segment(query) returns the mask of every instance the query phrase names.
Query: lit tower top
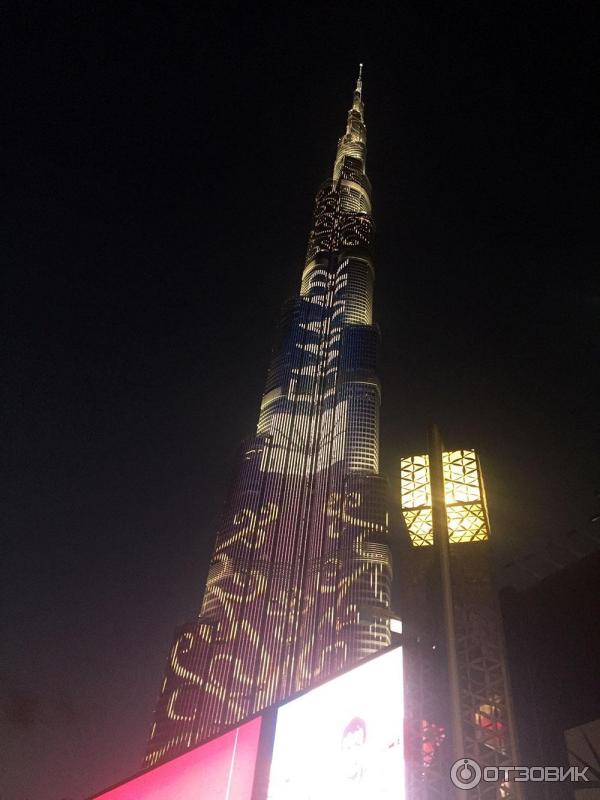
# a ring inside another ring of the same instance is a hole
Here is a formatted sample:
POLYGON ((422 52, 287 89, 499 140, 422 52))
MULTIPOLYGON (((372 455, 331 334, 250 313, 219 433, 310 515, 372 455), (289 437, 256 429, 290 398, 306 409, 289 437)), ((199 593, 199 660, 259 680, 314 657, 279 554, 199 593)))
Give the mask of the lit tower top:
MULTIPOLYGON (((316 197, 312 228, 310 233, 306 261, 305 276, 310 264, 322 254, 345 251, 349 248, 361 248, 369 250, 374 230, 371 200, 371 185, 366 173, 366 128, 364 117, 362 63, 353 94, 352 105, 348 112, 345 132, 338 141, 332 177, 322 185, 316 197)), ((372 272, 371 257, 364 253, 369 263, 372 272)))
POLYGON ((341 165, 345 156, 352 156, 360 161, 363 174, 365 169, 366 153, 366 127, 364 121, 364 105, 362 99, 362 74, 363 64, 360 63, 358 76, 353 96, 352 108, 348 112, 346 132, 338 142, 338 147, 333 176, 335 181, 340 177, 341 165))

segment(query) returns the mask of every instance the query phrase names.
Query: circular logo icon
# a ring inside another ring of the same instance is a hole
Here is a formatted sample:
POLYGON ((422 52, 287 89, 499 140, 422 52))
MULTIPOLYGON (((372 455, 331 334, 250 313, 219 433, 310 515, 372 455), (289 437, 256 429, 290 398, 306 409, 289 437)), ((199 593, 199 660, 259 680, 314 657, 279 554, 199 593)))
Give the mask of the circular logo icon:
POLYGON ((482 772, 480 765, 472 759, 468 758, 463 758, 456 761, 452 766, 450 773, 451 780, 455 787, 464 790, 468 790, 473 788, 478 785, 481 780, 482 772))

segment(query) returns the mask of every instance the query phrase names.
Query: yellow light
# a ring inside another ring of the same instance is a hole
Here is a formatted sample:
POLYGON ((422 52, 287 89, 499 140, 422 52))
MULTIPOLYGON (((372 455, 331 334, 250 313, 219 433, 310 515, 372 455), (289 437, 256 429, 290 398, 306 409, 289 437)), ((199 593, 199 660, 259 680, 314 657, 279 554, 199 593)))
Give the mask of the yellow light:
MULTIPOLYGON (((482 482, 477 457, 473 450, 456 450, 442 453, 444 489, 450 543, 459 543, 485 540, 490 536, 482 482)), ((404 458, 401 462, 401 498, 403 514, 413 546, 433 546, 433 535, 430 472, 428 454, 404 458)))
POLYGON ((427 454, 402 458, 401 465, 401 486, 403 514, 410 534, 413 546, 427 546, 433 544, 433 536, 431 502, 431 493, 429 463, 429 458, 427 454))
POLYGON ((477 456, 473 450, 459 450, 442 453, 444 487, 449 536, 450 542, 463 542, 482 541, 488 539, 489 529, 483 497, 482 484, 477 456))

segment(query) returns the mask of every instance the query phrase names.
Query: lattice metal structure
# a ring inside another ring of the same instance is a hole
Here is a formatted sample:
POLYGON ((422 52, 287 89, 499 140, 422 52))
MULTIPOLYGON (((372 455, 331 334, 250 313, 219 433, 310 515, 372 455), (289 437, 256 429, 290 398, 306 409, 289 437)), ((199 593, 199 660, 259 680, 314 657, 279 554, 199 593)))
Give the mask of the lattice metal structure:
MULTIPOLYGON (((428 454, 406 457, 401 461, 401 488, 403 515, 413 545, 405 566, 403 616, 406 633, 420 644, 405 648, 406 708, 412 745, 408 771, 408 796, 413 800, 454 797, 455 791, 449 780, 449 767, 458 757, 472 757, 482 766, 508 766, 518 763, 505 654, 501 616, 494 582, 489 540, 490 528, 480 463, 474 450, 443 451, 432 446, 428 454), (439 468, 434 475, 431 459, 438 459, 439 468)), ((464 794, 478 800, 495 800, 518 797, 518 785, 484 783, 464 794)))
POLYGON ((255 435, 243 447, 236 478, 220 526, 198 623, 211 627, 211 636, 200 641, 203 668, 186 673, 195 708, 181 711, 177 700, 184 695, 170 659, 145 762, 148 767, 321 679, 390 644, 389 615, 391 571, 385 482, 379 475, 379 421, 380 387, 376 372, 378 333, 372 318, 374 269, 369 249, 373 233, 370 183, 365 171, 366 149, 362 80, 359 73, 345 132, 339 141, 332 174, 317 194, 299 295, 285 304, 278 328, 255 435))

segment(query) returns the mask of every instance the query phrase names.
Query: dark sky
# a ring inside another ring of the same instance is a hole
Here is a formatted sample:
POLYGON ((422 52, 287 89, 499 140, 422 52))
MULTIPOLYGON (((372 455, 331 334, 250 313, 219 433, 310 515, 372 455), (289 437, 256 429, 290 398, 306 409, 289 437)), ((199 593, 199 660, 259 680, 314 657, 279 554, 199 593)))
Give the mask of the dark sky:
POLYGON ((600 489, 597 419, 600 296, 597 197, 599 127, 592 78, 599 30, 596 3, 550 2, 303 6, 239 4, 80 4, 25 2, 13 6, 3 23, 3 185, 8 191, 2 238, 3 262, 9 267, 4 304, 5 494, 1 636, 0 797, 4 800, 80 798, 139 769, 173 627, 197 612, 219 512, 239 442, 255 425, 275 320, 282 300, 297 290, 315 190, 332 168, 336 139, 342 133, 359 60, 364 61, 369 173, 373 183, 376 221, 376 316, 382 328, 383 466, 393 477, 400 454, 424 450, 426 424, 436 419, 450 447, 473 446, 482 453, 499 562, 534 549, 555 533, 586 526, 600 489))

